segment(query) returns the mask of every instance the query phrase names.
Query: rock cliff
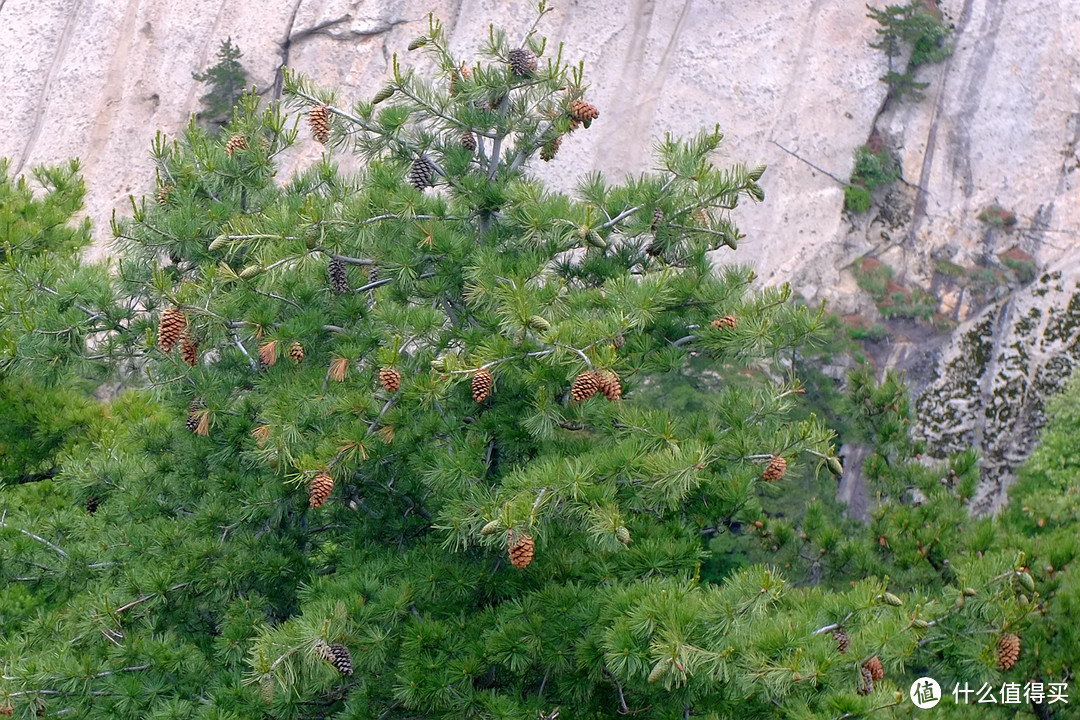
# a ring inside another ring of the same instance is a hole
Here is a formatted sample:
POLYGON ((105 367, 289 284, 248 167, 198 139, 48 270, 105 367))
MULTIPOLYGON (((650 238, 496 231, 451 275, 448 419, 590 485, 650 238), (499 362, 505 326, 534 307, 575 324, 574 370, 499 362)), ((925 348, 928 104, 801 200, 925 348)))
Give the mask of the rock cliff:
MULTIPOLYGON (((601 119, 589 133, 575 135, 543 175, 565 188, 581 173, 597 169, 615 177, 649 167, 649 141, 669 130, 682 135, 717 122, 727 135, 725 158, 770 165, 763 179, 767 203, 739 210, 745 245, 720 259, 753 262, 766 282, 789 280, 812 302, 827 297, 841 313, 876 312, 850 271, 865 256, 892 266, 901 287, 921 287, 941 298, 940 317, 959 323, 937 363, 926 356, 926 343, 899 339, 889 347, 888 363, 916 370, 923 433, 940 452, 971 442, 986 453, 985 509, 999 504, 1011 466, 1026 453, 1041 416, 1041 402, 1080 358, 1077 341, 1080 213, 1080 17, 1072 0, 945 0, 940 9, 954 29, 954 55, 919 75, 930 84, 921 103, 885 103, 885 59, 868 45, 876 27, 861 2, 830 0, 744 2, 557 0, 541 31, 564 41, 567 57, 584 59, 601 119), (873 136, 899 156, 904 178, 863 217, 844 213, 841 182, 851 172, 853 151, 873 136), (1006 278, 994 292, 978 294, 945 276, 956 269, 1006 278), (1034 281, 1001 271, 1009 252, 1039 268, 1034 281), (1001 228, 985 221, 992 205, 1015 214, 1016 224, 1001 228)), ((6 110, 0 117, 0 156, 11 157, 15 172, 75 155, 81 157, 90 190, 87 209, 98 230, 97 254, 106 253, 110 212, 154 186, 148 147, 157 129, 173 134, 186 123, 204 90, 190 75, 212 63, 221 39, 233 37, 252 82, 271 97, 280 91, 280 68, 287 64, 340 91, 345 100, 369 96, 386 81, 392 56, 425 29, 429 10, 445 21, 456 53, 467 57, 484 41, 488 23, 523 29, 532 18, 533 2, 491 4, 472 0, 436 0, 423 4, 401 0, 192 0, 182 4, 148 0, 0 0, 0 71, 7 81, 6 110)), ((286 161, 294 167, 310 163, 322 149, 307 140, 286 161)))

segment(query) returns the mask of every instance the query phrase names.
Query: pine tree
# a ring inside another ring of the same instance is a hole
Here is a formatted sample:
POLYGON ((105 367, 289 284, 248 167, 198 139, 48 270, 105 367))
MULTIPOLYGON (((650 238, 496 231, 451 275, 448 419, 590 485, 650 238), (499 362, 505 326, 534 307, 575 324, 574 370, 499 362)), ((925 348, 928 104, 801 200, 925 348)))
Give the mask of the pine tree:
MULTIPOLYGON (((200 98, 204 109, 197 115, 200 119, 216 129, 228 122, 234 106, 239 102, 247 86, 247 74, 240 62, 243 53, 234 45, 230 37, 221 42, 217 54, 218 62, 204 71, 191 73, 194 80, 209 85, 209 91, 200 98)), ((240 141, 235 141, 232 146, 237 148, 246 147, 246 142, 242 147, 240 141)))
MULTIPOLYGON (((852 403, 876 450, 866 470, 887 505, 865 530, 838 527, 814 507, 797 528, 763 515, 761 499, 836 461, 831 431, 807 411, 793 355, 827 336, 823 311, 794 302, 789 287, 757 287, 748 267, 715 267, 711 253, 740 239, 731 211, 763 196, 760 167, 715 167, 720 132, 659 143, 658 170, 616 185, 588 175, 572 197, 549 192, 530 173, 546 144, 571 130, 570 103, 588 96, 582 75, 531 29, 512 42, 497 30, 450 97, 447 80, 462 67, 435 20, 411 45, 434 61, 435 78, 395 65, 383 102, 338 106, 332 93, 289 71, 284 79, 287 102, 300 114, 324 104, 364 166, 358 176, 344 176, 326 156, 285 183, 277 183, 273 155, 296 141, 295 119, 247 94, 225 130, 251 139, 249 151, 231 155, 193 124, 177 143, 154 143, 158 174, 175 185, 167 205, 147 197, 113 227, 121 259, 114 273, 87 267, 82 285, 32 255, 0 268, 5 295, 25 302, 33 333, 18 315, 4 321, 8 366, 57 385, 110 359, 113 373, 136 365, 148 386, 127 390, 59 455, 53 493, 66 502, 43 512, 22 496, 0 528, 0 575, 32 593, 37 615, 21 611, 0 645, 0 702, 9 695, 26 715, 39 692, 56 712, 127 718, 190 716, 537 717, 668 717, 821 718, 889 713, 911 666, 946 674, 997 673, 997 640, 1007 631, 1025 639, 1014 673, 1036 669, 1032 607, 1039 602, 1066 619, 1043 591, 1069 589, 1071 574, 1049 581, 1034 539, 1023 555, 961 514, 975 458, 952 458, 953 486, 914 460, 899 386, 852 378, 852 403), (685 367, 692 353, 706 355, 732 380, 696 414, 678 414, 641 399, 648 374, 685 367), (705 539, 718 533, 777 546, 777 562, 704 578, 705 539), (158 316, 175 306, 199 329, 201 361, 194 367, 155 348, 158 316), (327 290, 327 262, 379 266, 379 284, 339 294, 327 290), (438 182, 419 194, 408 173, 425 156, 438 182), (519 47, 543 59, 523 78, 505 60, 519 47), (483 368, 498 376, 498 388, 477 404, 474 382, 483 368), (192 435, 184 425, 195 399, 213 432, 192 435), (912 482, 941 504, 915 507, 902 492, 912 482), (575 379, 590 376, 593 398, 574 403, 575 379), (768 484, 761 474, 775 456, 785 460, 784 474, 768 484), (881 663, 872 690, 859 679, 870 657, 881 663), (304 361, 273 363, 302 337, 304 361), (709 322, 731 315, 740 322, 715 331, 709 322), (841 655, 833 632, 848 632, 850 647, 841 655), (475 132, 475 152, 460 146, 465 129, 475 132), (101 498, 96 514, 86 515, 83 499, 101 498)), ((1054 646, 1057 668, 1059 672, 1073 650, 1054 646)), ((1076 546, 1061 527, 1061 554, 1076 546)))
POLYGON ((902 101, 906 98, 922 99, 922 91, 928 87, 928 83, 915 81, 914 73, 920 66, 945 60, 952 52, 952 47, 947 42, 952 30, 943 22, 939 9, 933 8, 924 0, 912 0, 906 5, 890 5, 883 8, 877 8, 867 5, 868 17, 876 21, 879 26, 875 31, 879 39, 869 45, 885 53, 889 63, 889 70, 881 79, 889 88, 890 96, 902 101), (901 56, 906 56, 906 62, 901 73, 893 66, 901 56))

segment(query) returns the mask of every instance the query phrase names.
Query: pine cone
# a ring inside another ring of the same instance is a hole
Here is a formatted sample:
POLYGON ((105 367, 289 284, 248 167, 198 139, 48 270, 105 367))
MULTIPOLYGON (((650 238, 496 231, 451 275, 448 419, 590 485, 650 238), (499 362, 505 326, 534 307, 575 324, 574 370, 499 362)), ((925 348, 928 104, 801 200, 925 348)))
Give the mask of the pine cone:
POLYGON ((329 107, 324 104, 318 104, 309 111, 309 123, 313 138, 318 142, 324 145, 328 143, 330 135, 330 114, 329 107))
POLYGON ((458 69, 460 72, 460 79, 458 72, 452 72, 450 76, 449 90, 449 94, 451 97, 456 96, 459 90, 459 83, 471 79, 471 70, 466 64, 462 63, 458 69))
POLYGON ((599 384, 598 391, 602 393, 610 401, 616 401, 620 399, 622 392, 621 384, 617 376, 614 373, 608 372, 597 374, 599 384))
POLYGON ((309 489, 309 506, 312 508, 318 508, 322 506, 330 496, 334 486, 334 481, 332 477, 329 473, 323 471, 318 473, 311 483, 309 489))
POLYGON ((472 394, 474 399, 477 403, 481 403, 489 397, 493 386, 493 377, 490 371, 485 368, 481 368, 474 374, 471 385, 472 394))
POLYGON ((863 668, 869 671, 872 681, 881 681, 884 677, 884 669, 880 660, 876 655, 864 663, 863 668))
POLYGON ((475 151, 477 147, 477 141, 475 135, 471 130, 467 130, 461 135, 460 142, 461 146, 471 152, 475 151))
POLYGON ((422 154, 413 163, 409 171, 408 176, 409 182, 418 190, 422 191, 427 187, 431 185, 431 180, 435 171, 434 165, 427 156, 422 154))
POLYGON ((713 320, 710 326, 714 329, 734 330, 737 326, 738 322, 737 318, 733 315, 726 315, 726 316, 713 320))
POLYGON ((236 150, 246 150, 248 146, 246 139, 242 134, 235 134, 227 141, 225 148, 226 153, 232 156, 236 150))
POLYGON ((768 482, 772 482, 782 479, 786 473, 787 467, 787 461, 782 456, 773 455, 767 466, 761 476, 764 481, 768 482))
POLYGON ((540 157, 542 161, 549 162, 556 157, 562 141, 562 136, 558 136, 551 141, 543 145, 540 150, 540 157))
POLYGON ((581 373, 574 381, 571 388, 571 398, 577 402, 582 402, 592 397, 600 388, 600 382, 596 374, 592 370, 581 373))
POLYGON ((341 260, 337 258, 331 258, 327 265, 328 281, 331 288, 334 293, 340 295, 348 293, 350 290, 346 264, 341 260))
POLYGON ((189 333, 185 332, 181 335, 180 342, 180 352, 183 362, 193 367, 197 365, 198 361, 198 355, 199 343, 193 340, 189 333))
POLYGON ((838 652, 842 654, 846 652, 850 644, 850 634, 842 627, 836 629, 833 634, 833 637, 837 645, 838 652))
POLYGON ((598 110, 592 105, 581 100, 572 100, 569 105, 569 114, 572 120, 582 124, 587 128, 590 126, 592 121, 598 118, 599 114, 598 110))
POLYGON ((261 677, 259 682, 261 698, 265 705, 269 705, 273 703, 275 692, 275 683, 273 675, 268 673, 261 677))
POLYGON ((538 58, 531 50, 523 48, 519 48, 509 52, 508 58, 511 70, 514 75, 521 77, 526 77, 532 74, 538 68, 538 58))
POLYGON ((1008 633, 1001 636, 998 644, 997 657, 999 668, 1003 671, 1008 671, 1015 665, 1019 657, 1021 648, 1021 640, 1016 634, 1008 633))
POLYGON ((13 704, 9 701, 4 701, 0 706, 0 716, 13 716, 15 708, 13 704))
POLYGON ((205 414, 203 411, 203 403, 197 398, 192 401, 185 424, 186 429, 190 432, 198 434, 207 434, 199 432, 202 424, 202 419, 205 414))
POLYGON ((665 216, 664 211, 660 208, 655 208, 653 212, 653 216, 651 225, 651 229, 654 231, 663 223, 665 216))
POLYGON ((91 496, 86 499, 85 504, 85 508, 87 513, 91 515, 95 514, 100 504, 100 499, 96 496, 91 496))
POLYGON ((290 346, 289 351, 290 358, 296 363, 300 363, 304 358, 305 353, 302 344, 297 341, 293 341, 290 346))
POLYGON ((373 283, 379 281, 379 269, 377 265, 369 265, 367 284, 373 283))
POLYGON ((174 348, 182 333, 186 324, 186 316, 184 312, 177 308, 168 308, 162 313, 159 324, 159 344, 162 351, 169 354, 174 348))
POLYGON ((623 348, 625 344, 625 336, 621 333, 617 333, 613 339, 612 343, 615 349, 619 350, 623 348))
POLYGON ((519 569, 524 569, 532 562, 535 552, 535 545, 533 537, 527 533, 523 533, 515 539, 514 531, 510 530, 508 536, 509 554, 512 565, 519 569))
POLYGON ((379 381, 382 387, 391 393, 395 393, 400 388, 401 378, 401 374, 396 368, 384 367, 379 370, 379 381))
POLYGON ((352 658, 350 652, 344 645, 335 643, 328 646, 329 661, 338 670, 340 674, 347 677, 352 676, 354 672, 352 658))
POLYGON ((874 689, 872 672, 864 666, 860 671, 861 673, 862 683, 856 692, 860 695, 869 695, 873 693, 874 689))
POLYGON ((157 196, 157 202, 161 205, 166 205, 168 202, 170 194, 175 188, 172 184, 167 184, 158 189, 157 196))

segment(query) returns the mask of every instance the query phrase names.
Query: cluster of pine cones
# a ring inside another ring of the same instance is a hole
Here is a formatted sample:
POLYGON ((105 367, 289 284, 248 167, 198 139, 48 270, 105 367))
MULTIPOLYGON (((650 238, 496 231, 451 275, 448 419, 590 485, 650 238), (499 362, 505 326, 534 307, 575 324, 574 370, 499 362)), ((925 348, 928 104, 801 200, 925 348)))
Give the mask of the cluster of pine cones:
POLYGON ((881 681, 884 677, 884 669, 881 660, 875 655, 863 664, 860 671, 862 683, 856 692, 861 695, 869 695, 873 693, 874 689, 874 682, 881 681))
POLYGON ((589 399, 599 392, 603 394, 609 401, 616 401, 620 399, 622 392, 621 384, 617 376, 611 372, 588 370, 578 375, 571 386, 570 395, 574 402, 582 402, 589 399))
POLYGON ((186 364, 193 367, 197 364, 199 343, 191 336, 187 323, 186 314, 178 308, 167 308, 160 317, 158 334, 159 340, 159 346, 166 354, 171 353, 179 341, 181 358, 186 364))

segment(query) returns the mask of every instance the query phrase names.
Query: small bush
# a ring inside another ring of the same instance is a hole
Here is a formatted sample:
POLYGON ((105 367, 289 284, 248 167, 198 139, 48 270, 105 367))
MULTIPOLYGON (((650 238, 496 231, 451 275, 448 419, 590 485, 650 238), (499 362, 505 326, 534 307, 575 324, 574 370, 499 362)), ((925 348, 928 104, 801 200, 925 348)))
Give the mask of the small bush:
POLYGON ((1017 217, 1015 212, 1005 209, 996 203, 994 203, 981 211, 977 217, 980 221, 993 227, 1002 228, 1011 228, 1017 224, 1017 217))
POLYGON ((870 258, 866 258, 855 268, 854 273, 858 286, 873 297, 877 303, 885 300, 894 273, 890 267, 870 258))
POLYGON ((895 159, 885 150, 875 153, 868 147, 864 145, 855 150, 855 162, 851 177, 852 184, 860 185, 871 191, 882 185, 890 184, 900 177, 900 172, 895 159))
POLYGON ((895 318, 906 318, 922 320, 929 320, 934 314, 938 305, 938 299, 929 293, 917 287, 909 292, 892 292, 887 302, 879 303, 879 309, 883 316, 895 318))
POLYGON ((958 278, 963 276, 966 273, 963 267, 950 261, 942 259, 937 261, 935 268, 938 273, 945 276, 958 278))
POLYGON ((856 213, 863 213, 870 209, 872 202, 872 198, 870 192, 864 187, 857 185, 847 185, 844 190, 845 200, 845 208, 850 211, 856 213))
POLYGON ((1034 280, 1036 273, 1036 268, 1033 261, 1014 258, 1006 257, 1002 259, 1004 265, 1013 271, 1018 281, 1025 284, 1034 280))
POLYGON ((888 338, 888 331, 886 327, 883 323, 875 323, 866 328, 856 327, 852 327, 848 329, 848 334, 851 339, 856 340, 867 340, 873 342, 880 342, 888 338))

